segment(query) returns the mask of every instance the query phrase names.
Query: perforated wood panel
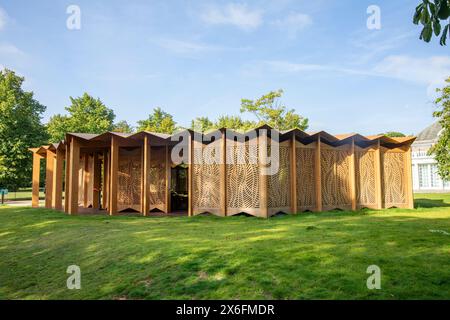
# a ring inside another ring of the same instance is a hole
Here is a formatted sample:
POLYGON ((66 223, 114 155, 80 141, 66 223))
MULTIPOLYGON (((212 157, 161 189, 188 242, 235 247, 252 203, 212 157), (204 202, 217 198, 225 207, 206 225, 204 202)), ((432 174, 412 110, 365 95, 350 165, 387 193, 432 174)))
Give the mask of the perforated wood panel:
POLYGON ((232 146, 227 146, 227 150, 226 154, 227 158, 227 206, 230 214, 245 212, 250 214, 254 214, 254 209, 260 207, 260 179, 258 163, 258 149, 257 145, 250 145, 247 143, 239 143, 238 145, 232 146))
POLYGON ((350 187, 349 164, 349 151, 329 148, 325 149, 321 149, 321 172, 322 194, 322 202, 324 210, 337 208, 344 209, 348 209, 349 205, 351 208, 350 187))
POLYGON ((282 211, 286 211, 286 208, 289 208, 290 204, 290 178, 291 180, 290 171, 290 146, 280 145, 279 148, 279 169, 277 173, 273 175, 268 175, 268 208, 276 208, 282 211))
POLYGON ((357 204, 361 207, 374 207, 378 204, 376 202, 375 159, 375 151, 359 150, 355 152, 355 176, 357 199, 357 204))
POLYGON ((165 209, 166 184, 165 165, 165 147, 152 147, 150 153, 150 162, 149 179, 150 183, 149 187, 150 191, 149 199, 150 206, 150 210, 157 209, 164 211, 165 209))
POLYGON ((395 206, 400 207, 407 205, 406 184, 405 157, 405 153, 401 152, 385 152, 382 157, 383 159, 383 184, 385 200, 385 207, 391 207, 395 206))
POLYGON ((119 151, 118 185, 118 198, 117 205, 119 211, 130 209, 140 211, 141 207, 141 199, 142 165, 141 148, 125 149, 127 148, 120 148, 119 151))
POLYGON ((84 177, 85 173, 84 166, 84 159, 82 156, 79 160, 78 180, 78 204, 79 206, 83 206, 84 204, 84 177))
POLYGON ((304 148, 296 147, 296 153, 297 191, 297 202, 298 210, 313 210, 316 206, 315 181, 314 171, 315 169, 315 149, 309 148, 304 148))
POLYGON ((199 143, 193 148, 194 154, 193 177, 192 176, 193 187, 192 202, 194 213, 200 213, 204 212, 217 213, 220 211, 220 172, 221 150, 220 152, 221 141, 219 140, 206 146, 199 143))

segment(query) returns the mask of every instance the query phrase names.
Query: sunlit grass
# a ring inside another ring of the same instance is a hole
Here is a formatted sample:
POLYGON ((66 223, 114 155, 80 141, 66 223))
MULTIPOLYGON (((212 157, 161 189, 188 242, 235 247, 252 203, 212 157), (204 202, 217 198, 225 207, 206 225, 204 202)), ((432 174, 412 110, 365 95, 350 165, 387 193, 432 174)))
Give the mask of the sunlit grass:
POLYGON ((450 195, 436 195, 417 195, 416 210, 395 209, 376 211, 308 213, 291 216, 279 216, 267 220, 248 217, 158 217, 146 218, 140 217, 74 216, 43 209, 0 207, 0 298, 15 299, 276 299, 450 299, 450 236, 432 230, 450 231, 450 195), (382 290, 368 290, 366 286, 366 268, 374 263, 382 270, 382 290), (70 290, 66 289, 67 267, 73 263, 81 267, 82 290, 70 290))

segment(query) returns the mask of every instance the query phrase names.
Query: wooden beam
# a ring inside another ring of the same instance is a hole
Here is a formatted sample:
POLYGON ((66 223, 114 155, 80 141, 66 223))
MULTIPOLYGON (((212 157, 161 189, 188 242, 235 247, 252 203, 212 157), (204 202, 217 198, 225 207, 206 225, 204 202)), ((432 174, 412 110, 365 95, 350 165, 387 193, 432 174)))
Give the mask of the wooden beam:
POLYGON ((83 200, 83 205, 86 209, 88 206, 89 195, 90 173, 89 158, 89 154, 85 153, 83 157, 84 159, 83 166, 84 164, 83 175, 83 193, 84 191, 83 200))
POLYGON ((226 174, 226 132, 224 129, 222 133, 221 146, 221 157, 220 162, 221 160, 220 167, 220 213, 223 217, 227 215, 227 197, 226 192, 227 186, 226 188, 227 183, 226 174))
POLYGON ((295 134, 293 134, 291 141, 291 161, 290 165, 291 185, 291 213, 295 214, 298 212, 297 203, 297 168, 296 163, 297 165, 296 154, 296 143, 295 134))
POLYGON ((322 212, 322 206, 321 175, 321 139, 319 135, 318 140, 316 145, 315 154, 315 184, 316 206, 316 211, 320 212, 321 210, 322 212))
POLYGON ((407 203, 407 208, 410 209, 414 209, 414 197, 413 190, 412 169, 411 148, 410 146, 407 151, 405 153, 405 163, 406 183, 407 203))
POLYGON ((80 147, 79 142, 76 137, 72 137, 70 144, 70 159, 69 161, 70 165, 69 174, 69 204, 68 213, 72 215, 78 213, 78 201, 79 175, 80 153, 80 147))
POLYGON ((376 208, 378 209, 382 209, 383 207, 383 202, 382 181, 382 167, 381 152, 381 148, 380 141, 378 141, 377 144, 375 151, 375 159, 374 163, 375 167, 375 182, 376 208))
POLYGON ((151 166, 150 168, 151 154, 151 150, 150 139, 147 135, 144 137, 143 154, 143 176, 142 199, 142 212, 145 217, 149 213, 150 205, 150 174, 151 166))
POLYGON ((53 197, 52 206, 57 210, 62 210, 63 208, 62 200, 63 186, 63 182, 64 160, 65 154, 62 150, 57 150, 56 155, 54 171, 53 188, 53 197))
POLYGON ((171 176, 171 163, 168 144, 165 147, 165 197, 166 195, 165 204, 165 213, 169 213, 171 209, 170 204, 171 195, 170 190, 170 186, 171 180, 170 182, 171 176))
POLYGON ((103 174, 102 195, 102 209, 105 209, 109 207, 109 198, 108 200, 109 191, 110 183, 109 185, 110 161, 109 153, 108 151, 104 151, 103 156, 103 174))
POLYGON ((193 192, 192 193, 193 187, 193 176, 192 178, 193 172, 193 146, 192 135, 189 135, 188 142, 188 216, 192 216, 193 214, 192 200, 193 192))
POLYGON ((109 205, 109 215, 113 215, 117 213, 118 181, 118 173, 119 151, 119 147, 118 138, 112 135, 111 142, 111 148, 110 171, 110 182, 109 205))
POLYGON ((354 212, 357 208, 357 204, 356 183, 356 168, 355 149, 355 145, 354 138, 352 138, 351 143, 351 147, 350 151, 349 160, 350 190, 351 208, 354 212))
POLYGON ((33 154, 33 158, 32 179, 32 207, 36 207, 35 208, 39 207, 39 194, 40 174, 40 168, 41 156, 35 152, 33 154))
POLYGON ((100 199, 101 177, 101 163, 100 161, 98 152, 94 152, 93 159, 93 168, 94 172, 92 173, 93 177, 93 201, 92 205, 93 209, 100 209, 100 199))
POLYGON ((52 208, 53 198, 53 174, 54 170, 55 154, 51 150, 47 150, 46 153, 47 154, 46 159, 46 176, 45 191, 46 189, 45 196, 45 207, 48 208, 52 208))
POLYGON ((67 214, 69 211, 69 195, 70 175, 70 142, 66 145, 65 156, 65 171, 64 192, 64 210, 67 214))
MULTIPOLYGON (((268 218, 268 178, 267 174, 265 174, 263 166, 266 167, 263 164, 267 163, 267 150, 263 150, 265 151, 260 152, 260 158, 259 156, 260 163, 258 164, 260 172, 260 199, 260 216, 264 218, 268 218)), ((262 138, 260 135, 258 138, 258 149, 264 146, 268 147, 267 143, 262 143, 262 138)), ((267 139, 267 136, 264 137, 267 139)))

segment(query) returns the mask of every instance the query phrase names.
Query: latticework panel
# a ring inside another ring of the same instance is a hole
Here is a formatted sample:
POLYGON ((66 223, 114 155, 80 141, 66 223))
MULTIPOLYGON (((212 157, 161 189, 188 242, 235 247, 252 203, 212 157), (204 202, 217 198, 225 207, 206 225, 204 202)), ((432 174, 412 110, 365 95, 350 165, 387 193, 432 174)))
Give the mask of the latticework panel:
MULTIPOLYGON (((200 145, 200 147, 194 148, 194 156, 193 175, 192 179, 193 185, 193 206, 194 210, 211 209, 213 208, 220 209, 220 165, 217 160, 221 158, 216 157, 217 148, 215 148, 211 145, 208 146, 211 152, 204 152, 205 148, 200 145)), ((220 140, 213 144, 220 144, 220 140)))
POLYGON ((85 169, 84 171, 85 161, 83 156, 79 161, 78 180, 78 204, 79 206, 83 206, 84 204, 84 183, 85 169))
POLYGON ((361 206, 367 205, 372 206, 376 205, 376 198, 375 163, 375 151, 355 151, 355 176, 357 199, 357 204, 361 206))
POLYGON ((284 146, 279 146, 279 169, 277 173, 272 175, 268 175, 268 208, 281 208, 290 206, 290 147, 284 146))
POLYGON ((129 209, 133 209, 140 212, 141 200, 142 164, 141 153, 141 149, 139 148, 128 150, 122 148, 119 153, 118 176, 118 196, 117 203, 119 211, 129 209))
POLYGON ((151 149, 150 155, 149 186, 150 192, 149 196, 150 210, 156 208, 160 210, 165 210, 166 194, 166 175, 165 171, 166 169, 165 160, 166 162, 165 148, 157 147, 151 149))
POLYGON ((244 211, 249 208, 260 208, 260 182, 258 162, 258 147, 255 145, 250 145, 241 143, 237 145, 227 147, 227 207, 234 209, 241 209, 244 211))
POLYGON ((307 148, 296 148, 296 154, 297 190, 297 205, 300 210, 308 210, 313 209, 316 205, 315 182, 314 169, 315 171, 315 150, 307 148))
POLYGON ((406 187, 405 156, 405 154, 400 152, 386 152, 383 156, 383 180, 385 199, 385 204, 387 207, 391 206, 402 205, 406 204, 407 200, 406 187))
POLYGON ((92 156, 88 156, 88 171, 89 177, 87 187, 88 187, 87 198, 87 203, 88 207, 93 205, 94 189, 94 157, 92 156))
POLYGON ((349 165, 349 151, 331 150, 321 150, 321 172, 322 194, 322 202, 324 207, 333 208, 343 208, 351 204, 350 192, 349 165))

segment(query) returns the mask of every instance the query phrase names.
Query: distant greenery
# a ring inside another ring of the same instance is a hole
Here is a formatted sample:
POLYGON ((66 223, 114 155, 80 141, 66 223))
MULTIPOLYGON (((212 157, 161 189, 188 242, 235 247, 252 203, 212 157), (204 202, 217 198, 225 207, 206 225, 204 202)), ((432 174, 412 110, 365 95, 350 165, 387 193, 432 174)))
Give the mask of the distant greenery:
POLYGON ((390 137, 405 137, 406 135, 400 132, 392 131, 384 133, 385 136, 390 137))
POLYGON ((153 109, 153 112, 149 115, 147 119, 136 122, 138 123, 137 131, 149 131, 158 133, 162 133, 171 134, 177 129, 177 123, 173 120, 173 116, 168 113, 164 111, 159 107, 153 109))
POLYGON ((34 99, 33 92, 24 91, 22 87, 25 78, 19 76, 13 71, 5 69, 0 71, 0 188, 7 188, 13 190, 25 186, 29 186, 31 182, 31 153, 27 148, 39 146, 48 142, 48 137, 44 125, 40 122, 46 107, 34 99))
POLYGON ((450 76, 446 81, 447 85, 440 89, 437 89, 437 92, 441 94, 435 101, 438 110, 434 112, 434 116, 439 119, 439 123, 440 123, 443 129, 440 135, 436 144, 430 149, 430 153, 434 155, 438 165, 438 171, 441 177, 445 180, 450 181, 450 76))
POLYGON ((12 207, 0 207, 0 298, 5 299, 389 299, 448 299, 450 290, 449 237, 441 232, 450 232, 450 196, 446 194, 420 195, 416 201, 417 209, 364 210, 355 212, 340 211, 317 213, 306 213, 262 219, 250 217, 176 217, 72 216, 50 210, 12 207), (366 287, 367 269, 371 264, 381 267, 381 290, 370 290, 366 287), (66 267, 75 264, 81 268, 81 290, 68 290, 66 267))
POLYGON ((115 132, 128 133, 132 133, 134 132, 134 128, 127 122, 128 121, 122 120, 113 125, 113 130, 111 130, 115 132))
POLYGON ((284 91, 280 89, 276 91, 272 91, 255 100, 247 99, 241 99, 241 113, 250 113, 256 117, 257 121, 244 120, 238 116, 221 116, 215 122, 206 117, 200 117, 191 121, 191 128, 200 131, 206 131, 211 129, 226 128, 242 131, 246 131, 259 126, 266 124, 278 130, 287 130, 297 128, 305 131, 308 127, 308 119, 296 114, 294 109, 289 109, 279 101, 284 91))
POLYGON ((423 0, 416 8, 413 19, 413 23, 417 25, 420 23, 423 27, 420 35, 420 39, 426 42, 430 42, 434 34, 436 37, 440 37, 440 45, 446 45, 447 37, 450 37, 450 24, 449 20, 450 14, 450 0, 423 0))

